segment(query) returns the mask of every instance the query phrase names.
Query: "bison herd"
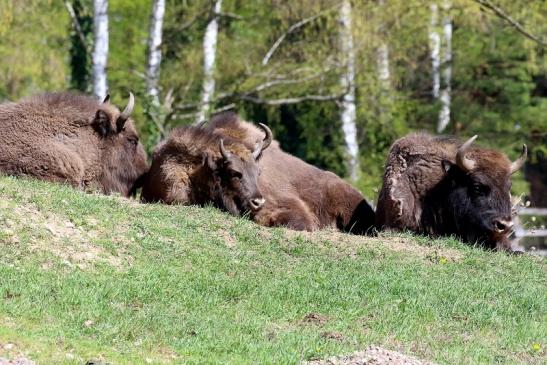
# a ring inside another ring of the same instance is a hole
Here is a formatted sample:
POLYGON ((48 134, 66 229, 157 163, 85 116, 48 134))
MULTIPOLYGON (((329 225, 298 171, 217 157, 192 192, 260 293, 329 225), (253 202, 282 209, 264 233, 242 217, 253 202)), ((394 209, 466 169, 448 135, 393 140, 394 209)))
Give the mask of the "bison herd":
POLYGON ((283 151, 267 126, 262 124, 255 125, 242 120, 234 112, 225 112, 200 125, 178 127, 154 149, 150 168, 131 117, 135 99, 131 93, 123 112, 109 102, 108 95, 102 102, 92 97, 67 93, 52 93, 28 98, 16 103, 8 102, 0 105, 0 172, 9 175, 25 175, 48 181, 67 183, 79 189, 133 196, 142 187, 141 201, 170 204, 197 205, 211 204, 236 216, 245 216, 263 226, 284 226, 291 229, 311 231, 329 227, 356 234, 372 234, 381 230, 411 231, 432 236, 452 235, 472 244, 478 243, 488 248, 511 251, 508 237, 513 226, 510 193, 511 175, 523 166, 527 153, 525 145, 518 160, 511 162, 503 153, 474 145, 475 136, 463 143, 455 137, 432 136, 424 133, 412 134, 395 141, 389 152, 383 182, 375 212, 360 192, 335 174, 317 168, 283 151))

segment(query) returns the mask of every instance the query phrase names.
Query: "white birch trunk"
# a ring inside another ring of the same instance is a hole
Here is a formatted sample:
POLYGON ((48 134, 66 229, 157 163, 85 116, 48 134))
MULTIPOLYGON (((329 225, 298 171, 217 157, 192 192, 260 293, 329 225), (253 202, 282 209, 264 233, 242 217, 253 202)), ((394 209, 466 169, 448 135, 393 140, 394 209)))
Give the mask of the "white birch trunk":
POLYGON ((432 66, 432 78, 433 76, 432 94, 435 99, 439 98, 440 84, 440 49, 441 41, 438 26, 439 26, 438 21, 439 14, 438 5, 434 2, 430 7, 431 11, 431 15, 429 35, 430 45, 430 54, 432 66))
POLYGON ((451 2, 447 0, 443 4, 443 9, 444 13, 443 20, 443 30, 442 34, 443 38, 442 47, 442 56, 441 60, 442 64, 442 73, 444 86, 440 93, 441 109, 439 116, 437 128, 437 133, 442 133, 450 123, 451 86, 452 62, 452 49, 451 45, 452 37, 452 20, 450 14, 451 2))
POLYGON ((341 115, 342 125, 349 161, 348 167, 350 179, 354 181, 358 178, 359 165, 358 156, 359 150, 357 140, 356 115, 355 90, 355 52, 353 42, 351 17, 352 13, 351 4, 349 0, 344 0, 340 8, 340 34, 339 39, 342 56, 345 62, 345 72, 341 75, 340 82, 342 87, 346 92, 343 97, 341 104, 341 115))
POLYGON ((156 101, 159 101, 159 91, 158 86, 160 73, 162 37, 162 29, 165 10, 165 0, 154 0, 153 3, 152 13, 150 23, 150 27, 148 43, 148 54, 146 80, 147 94, 156 101))
POLYGON ((218 15, 221 11, 222 0, 216 0, 214 7, 214 13, 210 21, 207 26, 203 41, 204 61, 203 67, 204 71, 204 77, 199 111, 196 119, 196 123, 199 123, 205 120, 209 115, 211 105, 215 89, 214 68, 215 64, 217 40, 218 36, 218 15))
POLYGON ((92 58, 92 70, 93 92, 95 95, 102 99, 106 96, 108 88, 107 83, 107 76, 106 69, 107 65, 109 41, 108 20, 108 0, 94 0, 94 46, 92 58))
POLYGON ((382 42, 377 50, 377 60, 378 76, 382 90, 385 93, 389 92, 390 86, 390 81, 391 75, 390 77, 389 60, 389 48, 387 44, 382 42))
MULTIPOLYGON (((391 78, 389 66, 389 47, 385 41, 381 40, 380 44, 377 50, 376 55, 377 66, 378 76, 383 94, 388 95, 390 88, 390 78, 391 78)), ((378 28, 378 34, 380 38, 385 36, 384 28, 385 26, 382 22, 378 28)), ((379 6, 384 6, 384 0, 379 0, 378 2, 379 6)))

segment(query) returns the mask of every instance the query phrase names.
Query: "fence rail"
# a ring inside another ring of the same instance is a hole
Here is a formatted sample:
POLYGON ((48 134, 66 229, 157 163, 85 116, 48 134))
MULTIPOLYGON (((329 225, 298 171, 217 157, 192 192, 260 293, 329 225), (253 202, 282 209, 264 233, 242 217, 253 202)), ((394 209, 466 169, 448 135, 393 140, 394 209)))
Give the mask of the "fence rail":
MULTIPOLYGON (((526 229, 519 223, 515 229, 515 235, 517 238, 528 237, 547 237, 547 229, 543 228, 538 228, 526 229)), ((539 208, 533 207, 531 208, 524 208, 518 211, 517 214, 519 216, 538 216, 547 217, 547 208, 539 208)))

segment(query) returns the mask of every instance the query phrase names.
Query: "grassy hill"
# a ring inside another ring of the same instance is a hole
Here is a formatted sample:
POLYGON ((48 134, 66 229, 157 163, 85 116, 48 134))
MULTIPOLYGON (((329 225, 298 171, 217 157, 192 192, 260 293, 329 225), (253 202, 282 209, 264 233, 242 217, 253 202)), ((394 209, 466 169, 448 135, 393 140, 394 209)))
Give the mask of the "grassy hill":
POLYGON ((244 219, 237 219, 212 208, 143 205, 131 200, 81 193, 67 187, 26 180, 0 177, 0 357, 26 356, 40 364, 83 364, 92 357, 114 364, 231 363, 285 364, 351 352, 373 344, 444 364, 543 364, 547 362, 547 267, 545 259, 528 256, 515 257, 468 247, 454 240, 435 240, 407 235, 383 235, 376 239, 324 231, 311 234, 260 227, 244 219))

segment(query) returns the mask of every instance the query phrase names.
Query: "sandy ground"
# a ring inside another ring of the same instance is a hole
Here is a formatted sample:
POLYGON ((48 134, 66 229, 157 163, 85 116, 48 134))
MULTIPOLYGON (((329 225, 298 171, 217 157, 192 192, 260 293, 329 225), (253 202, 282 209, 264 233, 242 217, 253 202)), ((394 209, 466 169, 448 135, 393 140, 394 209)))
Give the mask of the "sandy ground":
POLYGON ((14 359, 10 360, 0 357, 0 365, 36 365, 36 363, 35 362, 25 358, 21 357, 14 359))
POLYGON ((310 361, 303 364, 305 365, 435 365, 434 363, 417 359, 397 352, 388 350, 375 346, 369 346, 363 351, 359 351, 349 355, 335 356, 327 359, 310 361))

